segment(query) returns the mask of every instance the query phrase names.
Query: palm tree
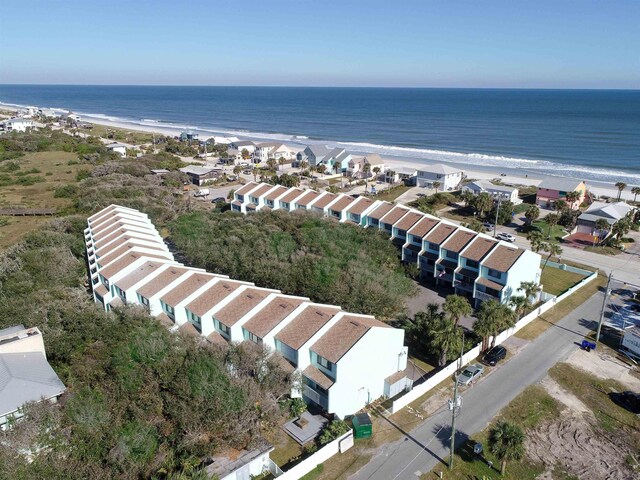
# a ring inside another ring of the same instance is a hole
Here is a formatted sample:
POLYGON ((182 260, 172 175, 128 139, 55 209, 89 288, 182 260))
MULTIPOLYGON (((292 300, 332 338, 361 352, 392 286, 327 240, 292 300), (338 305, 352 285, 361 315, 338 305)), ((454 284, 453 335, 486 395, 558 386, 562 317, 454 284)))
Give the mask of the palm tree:
POLYGON ((324 173, 326 170, 326 165, 322 164, 316 166, 316 171, 322 175, 324 175, 324 173))
POLYGON ((485 212, 490 210, 494 206, 494 201, 490 194, 486 192, 481 192, 472 199, 471 205, 474 209, 480 216, 480 217, 484 217, 485 212))
POLYGON ((570 206, 573 210, 573 205, 579 200, 581 196, 580 192, 576 191, 571 191, 573 192, 568 192, 565 196, 566 201, 570 206))
POLYGON ((448 295, 442 307, 444 312, 453 320, 455 325, 457 326, 461 317, 471 315, 472 311, 472 308, 467 298, 459 295, 448 295))
POLYGON ((432 183, 434 190, 435 188, 436 193, 437 193, 439 188, 441 185, 441 183, 437 181, 435 181, 432 183))
POLYGON ((631 193, 635 194, 634 195, 634 197, 633 202, 636 203, 637 199, 637 197, 640 193, 640 186, 636 186, 631 188, 631 193))
POLYGON ((531 225, 534 221, 538 219, 540 215, 540 210, 538 206, 536 205, 531 205, 526 209, 525 213, 525 217, 528 224, 531 225))
POLYGON ((551 256, 557 256, 561 255, 563 251, 558 242, 552 241, 541 244, 541 250, 548 254, 547 259, 546 257, 545 263, 542 270, 544 271, 551 256))
POLYGON ((460 196, 460 199, 464 201, 465 207, 468 207, 470 203, 474 196, 472 192, 468 190, 463 190, 463 191, 460 196))
POLYGON ((531 301, 531 297, 536 298, 538 293, 542 290, 540 286, 536 282, 532 281, 524 281, 520 283, 519 290, 523 291, 525 296, 531 301))
POLYGON ((509 304, 513 307, 519 320, 530 307, 531 309, 531 303, 528 297, 524 295, 512 295, 509 300, 509 304))
POLYGON ((233 169, 233 173, 237 176, 242 172, 243 168, 243 167, 239 165, 235 165, 233 169))
POLYGON ((545 221, 547 222, 548 226, 548 234, 547 238, 550 239, 551 237, 551 231, 554 226, 558 224, 560 218, 558 214, 553 213, 546 215, 545 221))
POLYGON ((491 347, 495 347, 495 340, 497 335, 502 331, 513 326, 515 321, 515 314, 508 306, 500 303, 496 300, 489 300, 483 302, 477 312, 477 318, 473 325, 474 332, 483 337, 483 344, 486 344, 488 337, 492 337, 491 347))
MULTIPOLYGON (((569 206, 567 201, 560 199, 555 203, 555 207, 556 211, 561 212, 562 212, 568 208, 569 206)), ((569 195, 568 193, 567 196, 569 195)))
POLYGON ((524 444, 525 436, 523 431, 518 425, 505 421, 499 421, 490 431, 488 442, 490 451, 501 463, 501 476, 505 474, 507 461, 520 460, 524 455, 524 444))
POLYGON ((531 245, 531 250, 537 253, 540 251, 543 243, 543 237, 542 233, 538 230, 533 230, 527 234, 527 238, 531 245))
POLYGON ((301 171, 303 171, 307 169, 309 165, 307 161, 303 160, 300 162, 299 163, 299 167, 301 171))
POLYGON ((368 179, 370 175, 370 171, 371 167, 369 163, 364 163, 362 169, 363 175, 364 173, 365 185, 365 194, 368 190, 368 179))
POLYGON ((608 222, 603 218, 601 218, 595 221, 595 227, 598 231, 598 242, 600 245, 608 233, 610 229, 610 226, 608 222), (603 237, 603 232, 604 232, 606 231, 605 235, 603 237))
POLYGON ((254 181, 257 181, 257 177, 259 173, 259 170, 257 166, 255 165, 254 165, 251 170, 252 173, 254 178, 254 181))
POLYGON ((617 182, 615 185, 615 186, 618 190, 618 194, 617 201, 620 201, 621 195, 623 190, 626 188, 627 184, 623 182, 617 182))
POLYGON ((281 156, 280 158, 279 156, 278 163, 280 168, 284 166, 286 162, 285 158, 281 156))
POLYGON ((375 173, 376 178, 378 177, 381 171, 380 167, 376 166, 373 169, 374 175, 375 173))
POLYGON ((629 231, 631 227, 631 224, 628 218, 624 217, 614 223, 611 229, 611 232, 614 236, 616 242, 619 242, 629 231))
POLYGON ((429 326, 430 347, 438 356, 438 364, 440 367, 445 366, 447 361, 449 352, 456 352, 461 348, 462 334, 461 328, 457 326, 453 320, 445 315, 440 313, 429 326))
POLYGON ((266 164, 269 169, 275 171, 277 164, 276 160, 272 158, 271 158, 267 160, 266 164))

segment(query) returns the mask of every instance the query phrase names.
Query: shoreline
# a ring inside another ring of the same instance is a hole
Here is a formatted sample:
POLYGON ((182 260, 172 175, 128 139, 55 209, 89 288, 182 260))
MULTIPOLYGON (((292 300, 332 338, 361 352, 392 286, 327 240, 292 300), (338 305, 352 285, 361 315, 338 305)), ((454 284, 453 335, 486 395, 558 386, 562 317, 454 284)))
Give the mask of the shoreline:
MULTIPOLYGON (((278 142, 302 148, 308 145, 325 145, 344 148, 356 155, 364 155, 368 153, 378 153, 388 166, 395 167, 405 167, 419 169, 420 165, 430 165, 439 163, 463 170, 466 174, 467 178, 479 180, 489 180, 498 179, 507 184, 526 186, 537 186, 546 178, 570 178, 576 180, 585 181, 588 189, 597 196, 606 196, 617 199, 618 191, 612 182, 593 180, 585 180, 574 175, 554 175, 522 167, 507 166, 500 168, 495 165, 480 165, 441 159, 430 159, 413 157, 409 155, 391 155, 379 152, 379 148, 360 149, 364 144, 356 144, 352 142, 337 142, 314 140, 283 134, 277 134, 209 129, 186 125, 165 125, 156 121, 151 125, 122 120, 114 120, 105 116, 78 113, 86 122, 104 126, 148 133, 155 133, 163 135, 178 136, 183 130, 192 130, 203 136, 235 136, 245 140, 268 142, 278 142)), ((622 192, 621 200, 634 200, 629 188, 640 182, 633 183, 625 182, 629 185, 626 190, 622 192)), ((16 112, 20 112, 20 107, 6 104, 0 102, 0 108, 16 112)), ((468 154, 448 152, 452 155, 458 155, 464 159, 468 154)), ((481 159, 486 156, 478 154, 477 157, 481 159)))

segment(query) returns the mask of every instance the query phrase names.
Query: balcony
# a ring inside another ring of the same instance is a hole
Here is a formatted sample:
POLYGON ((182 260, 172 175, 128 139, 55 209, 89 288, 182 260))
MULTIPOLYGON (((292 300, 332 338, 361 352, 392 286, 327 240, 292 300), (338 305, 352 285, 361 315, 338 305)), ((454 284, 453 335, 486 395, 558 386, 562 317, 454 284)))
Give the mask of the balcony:
POLYGON ((302 394, 307 398, 324 409, 324 410, 328 410, 328 397, 325 395, 318 392, 308 385, 304 383, 302 394))

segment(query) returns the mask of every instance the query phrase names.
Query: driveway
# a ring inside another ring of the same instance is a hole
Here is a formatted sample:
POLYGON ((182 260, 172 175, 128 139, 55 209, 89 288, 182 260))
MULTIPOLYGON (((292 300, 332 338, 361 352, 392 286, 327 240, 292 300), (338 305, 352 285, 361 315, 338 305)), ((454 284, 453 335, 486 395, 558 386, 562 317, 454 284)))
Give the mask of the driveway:
MULTIPOLYGON (((563 361, 578 348, 578 344, 595 325, 595 317, 602 303, 602 293, 598 293, 522 349, 520 353, 463 393, 463 407, 457 419, 456 448, 461 448, 472 435, 484 429, 500 410, 507 405, 528 386, 541 381, 546 375, 548 370, 559 361, 563 361)), ((440 464, 444 472, 448 460, 451 416, 444 404, 434 415, 414 429, 404 433, 401 439, 378 448, 370 461, 350 478, 356 480, 382 480, 417 479, 440 464)))

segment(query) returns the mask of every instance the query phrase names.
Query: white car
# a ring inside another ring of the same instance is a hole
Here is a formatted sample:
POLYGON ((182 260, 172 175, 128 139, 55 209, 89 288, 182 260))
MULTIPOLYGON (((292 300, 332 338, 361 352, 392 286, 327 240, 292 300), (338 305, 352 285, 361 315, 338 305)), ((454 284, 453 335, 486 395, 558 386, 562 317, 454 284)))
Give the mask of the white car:
POLYGON ((516 238, 514 235, 508 233, 500 232, 496 237, 497 239, 512 243, 515 242, 516 238))
POLYGON ((457 381, 459 385, 468 385, 472 383, 481 376, 484 371, 484 367, 480 364, 468 365, 458 376, 457 381))

